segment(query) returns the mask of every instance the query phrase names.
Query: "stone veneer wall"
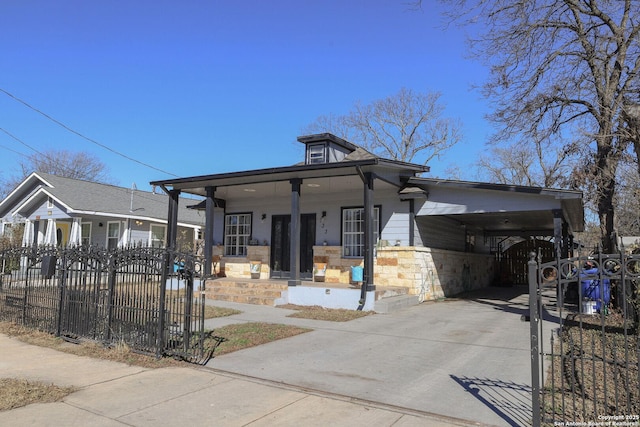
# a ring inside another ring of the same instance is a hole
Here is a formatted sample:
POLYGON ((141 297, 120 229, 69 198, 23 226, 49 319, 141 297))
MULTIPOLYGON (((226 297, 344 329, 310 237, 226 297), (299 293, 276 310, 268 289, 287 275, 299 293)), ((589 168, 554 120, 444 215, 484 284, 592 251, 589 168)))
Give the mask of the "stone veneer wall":
POLYGON ((494 281, 495 272, 494 257, 490 255, 451 251, 419 247, 382 247, 377 249, 377 255, 374 270, 374 282, 377 287, 396 286, 408 288, 410 294, 419 295, 424 292, 424 300, 433 300, 461 293, 465 291, 487 287, 494 281))
POLYGON ((330 283, 342 283, 346 284, 351 283, 351 266, 364 266, 364 262, 363 259, 357 258, 342 258, 342 246, 314 246, 313 250, 314 255, 313 262, 322 262, 327 264, 327 269, 325 275, 325 282, 330 283))
MULTIPOLYGON (((392 287, 407 287, 410 294, 419 295, 424 292, 424 300, 432 300, 458 294, 465 291, 487 287, 493 282, 495 273, 494 257, 490 255, 469 253, 419 247, 394 247, 377 247, 377 255, 374 259, 374 283, 377 288, 392 287)), ((250 278, 250 261, 262 261, 260 279, 268 279, 270 275, 270 246, 247 246, 247 257, 222 257, 223 247, 214 247, 213 255, 220 258, 216 271, 225 277, 250 278)), ((363 260, 359 258, 342 258, 340 246, 313 246, 314 261, 327 263, 325 283, 351 283, 351 266, 363 266, 363 260)))
POLYGON ((221 276, 250 279, 251 278, 250 265, 250 261, 261 261, 260 279, 268 279, 270 276, 270 246, 247 246, 247 257, 227 257, 223 256, 224 250, 223 246, 216 246, 213 251, 213 256, 221 257, 216 270, 221 276))

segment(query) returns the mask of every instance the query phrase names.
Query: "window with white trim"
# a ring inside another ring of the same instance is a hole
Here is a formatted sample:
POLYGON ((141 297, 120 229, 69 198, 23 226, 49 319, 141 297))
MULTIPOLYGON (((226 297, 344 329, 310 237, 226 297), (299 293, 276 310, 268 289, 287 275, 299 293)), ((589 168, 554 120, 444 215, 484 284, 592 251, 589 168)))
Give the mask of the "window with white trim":
POLYGON ((92 224, 90 223, 81 223, 81 245, 86 246, 86 245, 90 245, 91 241, 91 236, 92 224))
MULTIPOLYGON (((364 242, 365 238, 364 219, 364 208, 343 208, 342 213, 342 253, 343 257, 364 257, 364 242)), ((374 242, 377 242, 379 235, 379 207, 374 207, 374 216, 373 220, 374 236, 374 242)))
POLYGON ((309 144, 307 147, 307 164, 322 164, 327 162, 326 153, 326 144, 322 143, 323 144, 309 144))
POLYGON ((166 225, 151 224, 150 229, 150 246, 158 248, 165 247, 166 237, 166 225))
POLYGON ((121 224, 118 220, 118 222, 107 222, 107 249, 110 250, 117 248, 120 238, 120 228, 121 224))
POLYGON ((245 213, 243 214, 229 214, 225 215, 225 235, 224 239, 225 245, 225 256, 246 256, 247 252, 247 247, 251 234, 251 219, 252 217, 250 213, 245 213))

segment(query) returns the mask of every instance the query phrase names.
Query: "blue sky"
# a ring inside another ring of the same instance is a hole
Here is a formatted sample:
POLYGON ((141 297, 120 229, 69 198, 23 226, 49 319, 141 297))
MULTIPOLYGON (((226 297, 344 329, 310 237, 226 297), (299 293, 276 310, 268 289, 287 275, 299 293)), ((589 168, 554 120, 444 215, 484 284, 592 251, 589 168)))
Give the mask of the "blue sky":
MULTIPOLYGON (((24 0, 2 2, 0 6, 0 88, 12 94, 91 139, 153 168, 126 159, 66 130, 8 96, 0 92, 0 127, 41 152, 52 148, 91 152, 103 161, 119 185, 149 189, 148 181, 179 177, 290 165, 302 160, 302 145, 295 141, 304 127, 323 114, 346 114, 357 101, 366 103, 395 94, 402 87, 424 92, 440 91, 447 115, 463 121, 464 141, 432 164, 432 175, 447 179, 446 168, 457 165, 465 179, 476 179, 470 167, 482 151, 490 128, 483 118, 488 105, 470 85, 481 83, 487 72, 478 64, 466 59, 464 36, 458 28, 441 30, 440 6, 425 0, 421 10, 412 10, 403 0, 269 0, 134 1, 24 0)), ((15 175, 20 155, 34 152, 0 131, 1 178, 15 175)))

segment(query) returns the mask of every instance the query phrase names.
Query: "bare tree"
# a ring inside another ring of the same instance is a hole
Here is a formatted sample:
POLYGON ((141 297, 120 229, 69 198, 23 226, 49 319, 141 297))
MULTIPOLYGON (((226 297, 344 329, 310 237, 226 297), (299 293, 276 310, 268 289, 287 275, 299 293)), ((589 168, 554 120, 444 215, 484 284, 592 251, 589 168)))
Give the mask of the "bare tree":
POLYGON ((2 196, 15 187, 27 176, 33 172, 41 172, 75 179, 106 183, 112 183, 113 181, 108 172, 106 165, 96 157, 86 152, 72 152, 64 150, 52 150, 54 149, 34 154, 28 157, 23 161, 19 163, 20 173, 5 180, 3 187, 2 196))
POLYGON ((445 107, 440 102, 441 93, 416 93, 409 89, 403 88, 396 94, 363 106, 358 102, 349 114, 342 116, 321 116, 305 128, 305 132, 312 133, 330 132, 359 145, 377 155, 396 160, 407 162, 418 162, 425 164, 461 140, 461 126, 459 121, 441 117, 445 107))
POLYGON ((575 167, 577 183, 593 182, 604 250, 614 250, 614 199, 616 188, 616 173, 619 162, 632 141, 629 131, 631 123, 625 115, 625 105, 637 105, 640 72, 640 8, 635 0, 441 0, 451 6, 451 15, 460 22, 471 24, 478 34, 471 42, 472 52, 490 67, 490 76, 484 87, 484 94, 493 101, 495 109, 489 118, 499 124, 501 130, 494 138, 498 141, 547 142, 561 144, 565 141, 585 152, 584 162, 575 167))
POLYGON ((492 146, 488 154, 481 155, 476 163, 483 178, 496 183, 543 187, 548 188, 565 188, 574 186, 571 177, 573 163, 578 153, 570 146, 559 147, 544 140, 545 144, 539 143, 532 144, 516 143, 506 146, 492 146))

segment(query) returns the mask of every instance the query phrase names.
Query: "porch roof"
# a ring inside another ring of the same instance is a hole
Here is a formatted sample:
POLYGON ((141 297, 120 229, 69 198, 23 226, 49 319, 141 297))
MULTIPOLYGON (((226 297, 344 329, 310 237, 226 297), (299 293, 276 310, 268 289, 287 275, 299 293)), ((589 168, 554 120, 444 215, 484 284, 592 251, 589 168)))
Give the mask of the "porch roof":
POLYGON ((358 176, 366 172, 374 172, 378 177, 392 181, 397 186, 402 185, 403 181, 419 173, 429 171, 429 166, 408 163, 375 157, 358 160, 350 160, 333 163, 306 165, 299 165, 253 170, 188 177, 158 181, 151 181, 151 185, 159 186, 165 189, 169 187, 174 190, 206 197, 206 187, 228 187, 289 181, 293 179, 316 179, 358 176))

